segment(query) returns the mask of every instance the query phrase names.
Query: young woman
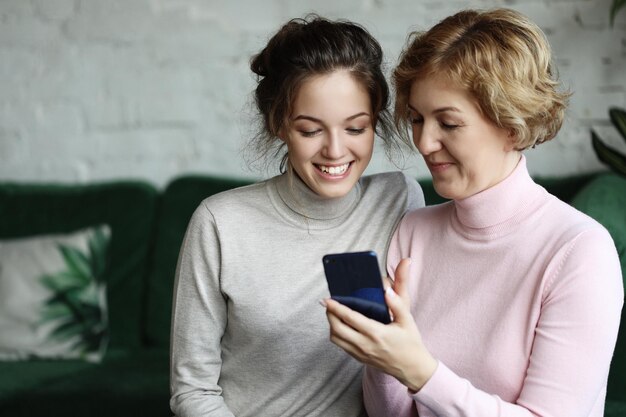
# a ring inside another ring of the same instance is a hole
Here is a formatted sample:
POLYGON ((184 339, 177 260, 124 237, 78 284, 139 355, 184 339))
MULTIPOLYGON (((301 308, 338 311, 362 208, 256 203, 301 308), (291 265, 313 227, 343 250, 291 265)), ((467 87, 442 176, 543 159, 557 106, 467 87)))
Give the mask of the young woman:
POLYGON ((175 286, 171 360, 171 408, 178 416, 364 416, 361 388, 362 365, 328 341, 328 324, 317 300, 329 296, 321 258, 328 253, 375 249, 384 259, 392 233, 405 211, 423 205, 423 195, 415 181, 398 172, 362 177, 372 155, 375 133, 389 141, 388 87, 381 69, 382 52, 378 43, 360 25, 311 17, 288 22, 272 37, 266 47, 252 60, 251 68, 258 77, 256 103, 264 124, 256 143, 266 155, 286 146, 285 173, 266 181, 213 196, 203 201, 192 217, 181 251, 175 286))
POLYGON ((395 273, 394 288, 387 291, 387 301, 395 319, 388 327, 368 319, 329 299, 326 303, 333 341, 368 366, 364 380, 365 400, 369 416, 555 417, 602 416, 608 371, 616 339, 623 300, 623 289, 619 261, 612 238, 601 225, 545 191, 530 178, 522 151, 553 138, 561 126, 568 95, 558 92, 548 44, 539 28, 516 11, 500 9, 486 12, 464 11, 445 19, 426 33, 414 35, 393 75, 397 91, 396 122, 402 127, 410 123, 415 144, 432 174, 435 191, 453 201, 408 213, 394 235, 388 257, 388 270, 395 273))

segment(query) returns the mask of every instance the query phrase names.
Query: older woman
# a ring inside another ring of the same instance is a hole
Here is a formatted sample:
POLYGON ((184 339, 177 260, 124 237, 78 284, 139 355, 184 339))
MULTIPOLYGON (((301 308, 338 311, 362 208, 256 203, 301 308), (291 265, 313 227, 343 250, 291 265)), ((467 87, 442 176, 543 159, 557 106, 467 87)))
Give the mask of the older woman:
POLYGON ((561 125, 569 94, 558 92, 548 44, 539 27, 517 12, 502 9, 484 12, 464 11, 447 18, 423 34, 414 34, 393 75, 397 92, 396 122, 401 128, 410 123, 415 144, 431 172, 436 192, 452 201, 410 212, 396 230, 388 256, 388 269, 395 278, 393 289, 387 290, 386 298, 395 321, 387 326, 370 320, 330 299, 326 303, 332 341, 368 366, 364 382, 366 407, 370 416, 561 416, 602 416, 608 371, 618 329, 623 296, 620 267, 614 243, 604 227, 551 195, 530 178, 522 151, 554 138, 561 125))

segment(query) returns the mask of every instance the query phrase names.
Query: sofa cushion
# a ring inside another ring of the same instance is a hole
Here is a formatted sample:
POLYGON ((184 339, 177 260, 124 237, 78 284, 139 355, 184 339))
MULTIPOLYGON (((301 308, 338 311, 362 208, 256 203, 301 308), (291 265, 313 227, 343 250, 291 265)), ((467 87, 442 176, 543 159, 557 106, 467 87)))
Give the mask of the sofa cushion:
POLYGON ((146 338, 149 344, 154 346, 169 347, 170 322, 172 311, 172 299, 174 279, 179 250, 189 221, 191 216, 202 200, 214 194, 233 188, 249 184, 253 181, 227 179, 209 176, 191 175, 178 178, 170 183, 166 188, 162 196, 161 207, 157 223, 157 232, 159 237, 156 243, 147 291, 146 332, 146 338))
POLYGON ((610 401, 610 400, 606 402, 605 408, 604 417, 626 417, 626 402, 616 401, 610 401))
POLYGON ((78 358, 100 362, 105 351, 108 339, 108 329, 104 274, 107 262, 108 246, 110 239, 110 229, 106 224, 70 233, 7 239, 0 239, 0 360, 22 360, 34 357, 63 359, 78 358))
POLYGON ((35 235, 67 233, 97 224, 107 224, 111 229, 110 255, 105 274, 106 279, 111 348, 139 346, 141 341, 141 318, 144 284, 158 198, 156 189, 149 184, 135 181, 118 182, 84 185, 66 184, 48 184, 0 183, 0 239, 16 238, 35 235))
POLYGON ((67 360, 63 361, 53 360, 41 360, 35 359, 25 362, 0 362, 0 415, 5 415, 2 411, 3 404, 15 397, 29 392, 41 386, 50 386, 53 381, 68 378, 74 373, 81 370, 93 368, 95 364, 80 360, 67 360))
MULTIPOLYGON (((599 176, 584 187, 580 191, 572 200, 572 205, 593 218, 603 225, 611 235, 615 243, 619 255, 623 278, 626 286, 626 178, 612 173, 608 173, 599 176)), ((612 362, 607 393, 607 399, 614 400, 626 401, 626 310, 623 308, 617 343, 612 362)))
POLYGON ((144 349, 135 351, 125 350, 110 350, 101 364, 94 364, 83 361, 67 361, 37 360, 26 362, 14 362, 0 363, 0 374, 16 376, 17 381, 12 381, 7 378, 0 378, 0 415, 17 417, 55 415, 53 416, 127 417, 161 417, 171 416, 169 405, 168 364, 168 352, 164 349, 154 350, 144 349))

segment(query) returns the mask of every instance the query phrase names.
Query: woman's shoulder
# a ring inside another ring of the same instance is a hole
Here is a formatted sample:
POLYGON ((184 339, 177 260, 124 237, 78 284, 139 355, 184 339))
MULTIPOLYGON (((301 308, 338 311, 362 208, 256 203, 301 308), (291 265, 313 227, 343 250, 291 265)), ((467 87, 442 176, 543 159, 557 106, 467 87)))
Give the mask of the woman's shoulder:
POLYGON ((422 202, 416 206, 419 207, 424 206, 424 201, 423 192, 417 180, 400 171, 387 172, 363 176, 360 181, 362 187, 366 190, 371 190, 375 192, 383 193, 390 197, 394 195, 408 194, 410 200, 422 202))
POLYGON ((425 203, 423 191, 417 180, 399 171, 394 171, 375 174, 362 177, 360 181, 362 187, 364 191, 364 195, 374 195, 377 200, 396 201, 403 201, 403 206, 402 211, 412 210, 418 208, 423 207, 425 203))
MULTIPOLYGON (((596 220, 565 202, 552 195, 548 194, 547 204, 543 204, 543 210, 537 213, 532 222, 528 224, 528 230, 533 229, 526 234, 526 239, 532 234, 542 241, 543 252, 551 254, 554 263, 559 271, 568 267, 575 269, 584 264, 584 268, 589 268, 596 271, 604 271, 605 279, 612 277, 621 281, 621 273, 619 273, 619 258, 614 241, 607 229, 596 220)), ((577 276, 581 274, 563 274, 562 277, 577 276)))
POLYGON ((619 254, 612 236, 604 226, 589 216, 555 197, 552 197, 549 218, 544 218, 541 224, 544 229, 542 233, 545 238, 544 251, 552 253, 553 271, 548 288, 552 290, 565 290, 569 288, 578 288, 589 295, 595 292, 603 293, 608 304, 608 294, 618 294, 620 305, 623 298, 623 285, 619 254))
POLYGON ((379 187, 384 187, 389 186, 402 189, 417 183, 417 180, 411 178, 406 174, 400 171, 392 171, 386 172, 363 176, 360 180, 363 186, 372 187, 372 186, 379 187))
POLYGON ((410 242, 416 239, 423 241, 427 241, 434 235, 440 235, 448 223, 453 209, 452 201, 448 201, 440 204, 421 207, 408 211, 401 220, 396 230, 396 237, 399 241, 410 242))
POLYGON ((197 208, 195 212, 203 211, 214 214, 219 213, 238 212, 244 208, 262 204, 268 199, 267 194, 268 183, 273 179, 269 179, 251 184, 227 190, 214 194, 203 199, 197 208))
POLYGON ((447 202, 422 207, 411 210, 407 212, 403 220, 403 223, 408 223, 431 222, 436 219, 447 218, 454 208, 452 201, 445 201, 447 202))
POLYGON ((550 224, 569 240, 583 233, 590 235, 594 235, 606 237, 608 232, 603 225, 590 216, 584 213, 567 203, 548 193, 550 203, 549 208, 551 209, 547 212, 546 216, 550 218, 549 222, 544 222, 544 224, 550 224))

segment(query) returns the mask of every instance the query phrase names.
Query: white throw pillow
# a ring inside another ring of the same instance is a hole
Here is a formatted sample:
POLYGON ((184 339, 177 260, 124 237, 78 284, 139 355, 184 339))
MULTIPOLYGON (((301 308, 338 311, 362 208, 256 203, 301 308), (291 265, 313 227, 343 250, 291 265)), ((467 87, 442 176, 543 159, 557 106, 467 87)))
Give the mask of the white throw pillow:
POLYGON ((111 234, 108 225, 100 225, 67 234, 35 236, 0 240, 0 360, 22 360, 34 358, 79 359, 98 362, 102 359, 108 342, 108 330, 105 277, 109 243, 111 234))

